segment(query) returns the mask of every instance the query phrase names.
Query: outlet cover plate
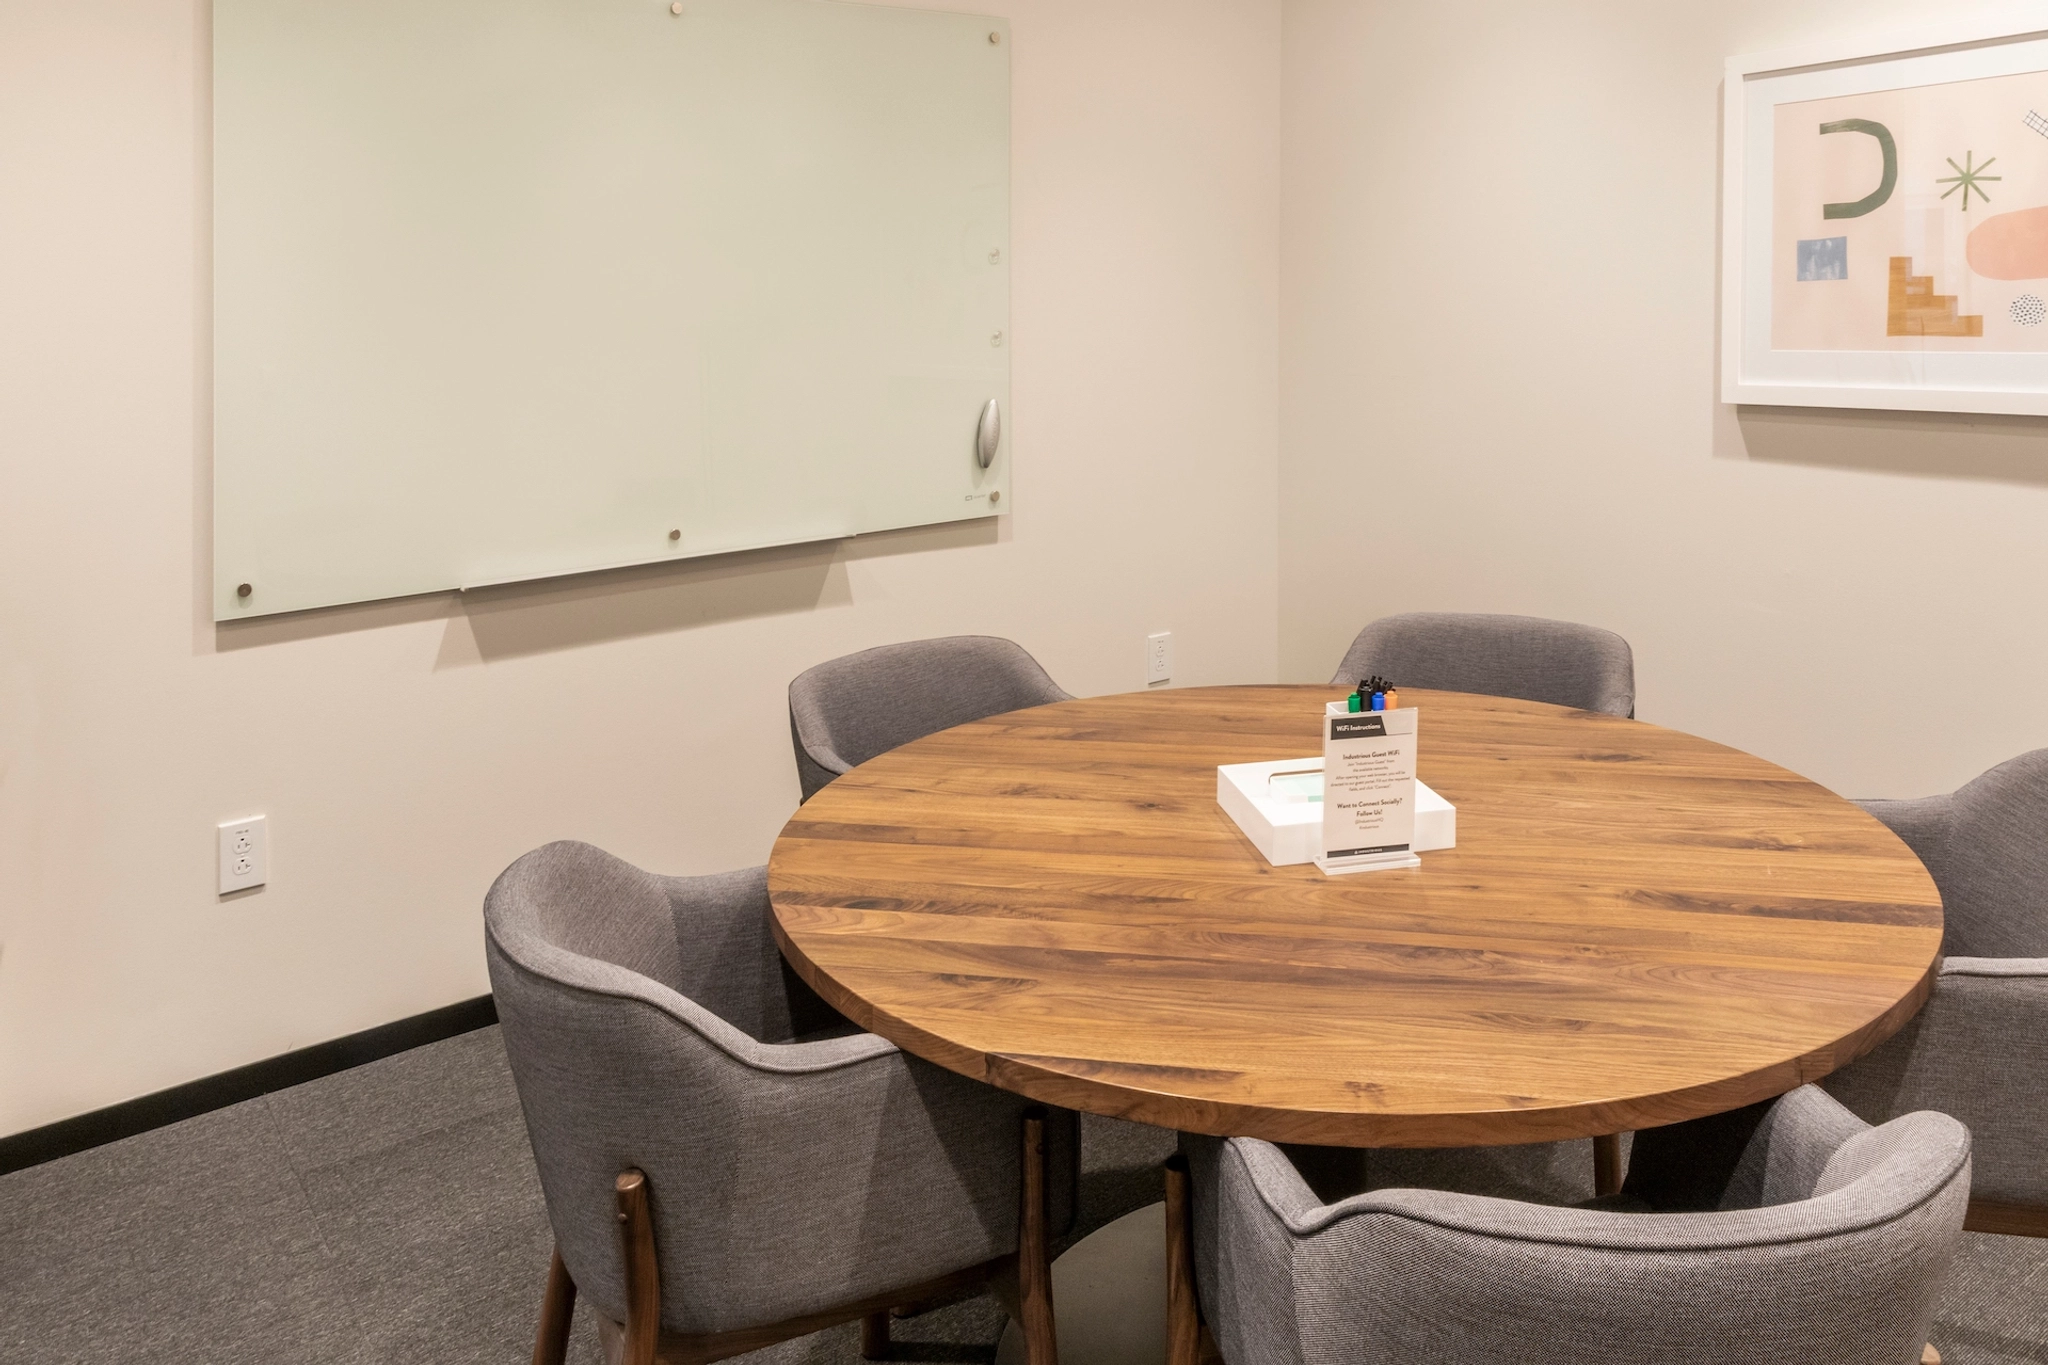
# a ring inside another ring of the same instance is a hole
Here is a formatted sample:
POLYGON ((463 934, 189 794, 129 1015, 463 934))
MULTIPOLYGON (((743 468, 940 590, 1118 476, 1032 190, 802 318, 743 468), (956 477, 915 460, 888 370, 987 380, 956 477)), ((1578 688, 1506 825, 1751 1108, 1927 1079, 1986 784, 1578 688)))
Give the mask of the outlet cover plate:
POLYGON ((267 882, 268 851, 266 817, 259 815, 218 825, 218 849, 219 893, 224 895, 262 885, 267 882))
POLYGON ((1146 681, 1148 686, 1166 682, 1171 678, 1173 665, 1172 632, 1163 632, 1147 636, 1146 649, 1147 672, 1146 681))

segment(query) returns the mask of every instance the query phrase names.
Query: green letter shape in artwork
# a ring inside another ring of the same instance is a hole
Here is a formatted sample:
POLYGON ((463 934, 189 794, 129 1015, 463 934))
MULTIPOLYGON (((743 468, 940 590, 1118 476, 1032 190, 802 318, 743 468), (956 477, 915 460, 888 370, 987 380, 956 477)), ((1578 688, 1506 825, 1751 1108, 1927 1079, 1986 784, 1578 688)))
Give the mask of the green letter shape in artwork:
POLYGON ((1819 124, 1819 133, 1857 132, 1868 134, 1877 140, 1882 151, 1883 167, 1880 183, 1872 193, 1858 201, 1824 204, 1823 219, 1842 219, 1863 216, 1882 206, 1890 197, 1895 189, 1898 171, 1896 146, 1891 134, 1881 123, 1863 119, 1846 119, 1819 124))

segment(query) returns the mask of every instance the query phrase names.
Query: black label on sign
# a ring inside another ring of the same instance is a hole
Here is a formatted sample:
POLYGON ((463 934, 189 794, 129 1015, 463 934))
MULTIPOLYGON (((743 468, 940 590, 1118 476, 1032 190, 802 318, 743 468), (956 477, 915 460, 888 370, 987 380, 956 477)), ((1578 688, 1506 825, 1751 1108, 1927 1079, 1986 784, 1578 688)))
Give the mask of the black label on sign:
POLYGON ((1386 733, 1384 715, 1368 714, 1362 715, 1330 718, 1330 736, 1332 740, 1360 739, 1370 737, 1384 737, 1386 733))
POLYGON ((1350 857, 1409 851, 1411 846, 1405 844, 1331 851, 1325 854, 1325 860, 1331 860, 1350 857))

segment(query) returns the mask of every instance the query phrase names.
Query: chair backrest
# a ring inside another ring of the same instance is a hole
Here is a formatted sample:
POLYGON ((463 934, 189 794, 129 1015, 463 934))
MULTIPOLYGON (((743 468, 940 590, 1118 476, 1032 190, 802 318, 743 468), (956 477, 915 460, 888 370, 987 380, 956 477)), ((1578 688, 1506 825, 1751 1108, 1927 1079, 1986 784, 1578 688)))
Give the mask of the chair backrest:
POLYGON ((1943 952, 1949 956, 2004 958, 2048 958, 2048 748, 2023 754, 1987 771, 1951 794, 1917 799, 1863 801, 1862 805, 1899 835, 1926 864, 1942 895, 1945 925, 1943 952))
POLYGON ((928 734, 992 715, 1069 699, 1028 652, 1010 640, 983 636, 958 636, 880 646, 818 664, 797 676, 788 689, 792 736, 804 799, 858 764, 928 734))
POLYGON ((1950 931, 1945 936, 1945 951, 1956 956, 2048 958, 2048 748, 2018 756, 1986 772, 1956 791, 1938 878, 1950 931))
POLYGON ((1605 629, 1526 616, 1429 612, 1401 614, 1376 620, 1358 633, 1331 682, 1350 685, 1375 674, 1386 677, 1400 687, 1447 690, 1539 701, 1621 716, 1633 716, 1635 698, 1632 653, 1626 639, 1605 629))
POLYGON ((778 1320, 831 1300, 829 1285, 812 1294, 785 1241, 804 1236, 806 1196, 800 1177, 776 1161, 806 1110, 831 1110, 831 1068, 896 1050, 879 1038, 858 1032, 798 1048, 780 1045, 807 1031, 850 1026, 783 970, 771 939, 763 869, 695 879, 656 877, 586 844, 563 841, 521 857, 496 881, 485 902, 486 956, 504 1039, 559 1249, 581 1295, 617 1322, 624 1318, 625 1292, 612 1186, 619 1172, 635 1167, 648 1175, 661 1254, 663 1321, 673 1331, 704 1331, 778 1320), (785 1061, 795 1051, 806 1056, 799 1075, 785 1061))
POLYGON ((1594 1359, 1738 1365, 1905 1365, 1918 1359, 1946 1267, 1960 1236, 1969 1188, 1969 1132, 1947 1115, 1917 1112, 1872 1130, 1813 1087, 1803 1087, 1755 1124, 1715 1212, 1633 1213, 1550 1207, 1434 1190, 1384 1189, 1322 1206, 1277 1147, 1245 1139, 1188 1147, 1196 1172, 1196 1248, 1204 1303, 1227 1359, 1314 1365, 1388 1365, 1419 1360, 1557 1365, 1594 1359))

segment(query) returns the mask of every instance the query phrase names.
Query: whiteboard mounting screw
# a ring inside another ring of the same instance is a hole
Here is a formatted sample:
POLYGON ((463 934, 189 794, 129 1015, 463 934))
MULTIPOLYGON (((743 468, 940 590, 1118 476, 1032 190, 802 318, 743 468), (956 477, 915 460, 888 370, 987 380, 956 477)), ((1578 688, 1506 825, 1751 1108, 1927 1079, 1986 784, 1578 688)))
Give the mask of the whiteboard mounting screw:
POLYGON ((988 40, 991 45, 998 45, 1001 41, 1001 36, 999 32, 995 31, 991 31, 988 35, 988 40))
POLYGON ((672 15, 681 16, 685 10, 681 0, 675 0, 670 7, 670 11, 672 15))
POLYGON ((999 490, 992 490, 989 495, 989 501, 991 505, 999 503, 1001 499, 1001 494, 999 490))
POLYGON ((988 254, 988 260, 990 264, 996 264, 1000 262, 1001 256, 1001 252, 1000 248, 991 248, 988 254))
POLYGON ((238 598, 246 599, 251 596, 253 589, 250 583, 245 582, 238 585, 236 592, 238 598))
POLYGON ((681 533, 679 529, 671 529, 668 535, 668 539, 672 542, 679 541, 681 533))
POLYGON ((993 347, 1000 347, 1003 343, 1003 332, 997 331, 990 336, 990 345, 993 347))

